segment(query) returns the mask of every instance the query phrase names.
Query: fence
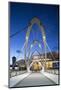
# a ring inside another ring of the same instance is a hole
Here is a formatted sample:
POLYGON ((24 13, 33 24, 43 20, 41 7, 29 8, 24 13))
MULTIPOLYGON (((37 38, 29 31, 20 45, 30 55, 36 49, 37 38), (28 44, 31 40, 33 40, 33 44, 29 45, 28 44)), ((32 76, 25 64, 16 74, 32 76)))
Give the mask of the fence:
POLYGON ((28 71, 10 71, 10 78, 18 75, 26 73, 28 71))
POLYGON ((57 69, 53 69, 55 70, 48 70, 44 71, 46 72, 58 75, 59 74, 59 70, 57 69))

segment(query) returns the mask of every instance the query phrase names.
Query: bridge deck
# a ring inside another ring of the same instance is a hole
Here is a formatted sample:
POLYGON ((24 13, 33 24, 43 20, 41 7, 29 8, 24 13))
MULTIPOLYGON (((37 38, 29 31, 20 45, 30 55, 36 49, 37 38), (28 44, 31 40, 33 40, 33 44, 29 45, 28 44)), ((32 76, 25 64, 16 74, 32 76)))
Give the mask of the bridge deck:
POLYGON ((39 85, 37 86, 42 85, 55 85, 56 83, 44 75, 45 74, 39 73, 32 73, 25 78, 17 83, 14 87, 18 87, 29 86, 36 86, 39 85))

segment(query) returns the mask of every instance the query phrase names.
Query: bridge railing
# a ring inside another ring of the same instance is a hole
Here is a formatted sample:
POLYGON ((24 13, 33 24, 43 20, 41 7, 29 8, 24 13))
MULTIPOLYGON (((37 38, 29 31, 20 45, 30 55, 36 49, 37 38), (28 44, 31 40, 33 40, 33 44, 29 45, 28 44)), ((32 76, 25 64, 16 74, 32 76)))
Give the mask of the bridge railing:
POLYGON ((27 72, 28 71, 10 71, 9 75, 10 73, 9 77, 10 75, 10 78, 15 76, 23 74, 27 72))
POLYGON ((60 75, 59 74, 59 70, 55 69, 53 70, 48 70, 44 71, 52 74, 60 75))

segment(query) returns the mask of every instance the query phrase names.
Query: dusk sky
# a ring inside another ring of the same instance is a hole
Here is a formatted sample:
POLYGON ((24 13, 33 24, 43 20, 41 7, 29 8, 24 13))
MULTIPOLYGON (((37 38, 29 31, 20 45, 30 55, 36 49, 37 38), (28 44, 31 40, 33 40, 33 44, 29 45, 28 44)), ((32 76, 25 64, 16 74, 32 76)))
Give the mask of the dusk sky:
MULTIPOLYGON (((27 28, 24 30, 22 29, 28 26, 28 24, 35 16, 38 17, 44 26, 45 28, 46 37, 46 41, 48 44, 52 52, 53 51, 58 51, 58 43, 59 39, 58 41, 59 37, 58 39, 59 35, 58 37, 59 31, 59 9, 58 5, 47 5, 37 4, 33 4, 17 3, 10 3, 10 36, 17 32, 17 31, 21 31, 19 33, 14 36, 10 38, 10 63, 11 61, 12 56, 16 56, 19 60, 19 58, 24 58, 24 49, 23 47, 25 40, 27 29, 27 28), (19 54, 15 51, 19 50, 22 52, 19 54)), ((29 47, 31 43, 35 38, 40 42, 41 42, 41 47, 43 48, 43 45, 42 34, 39 29, 39 28, 35 23, 32 28, 31 35, 30 33, 29 44, 28 43, 29 47)), ((36 45, 32 48, 31 52, 35 50, 36 49, 41 53, 43 52, 43 49, 42 50, 40 49, 39 49, 38 45, 36 45)), ((47 51, 48 53, 48 48, 47 51)))

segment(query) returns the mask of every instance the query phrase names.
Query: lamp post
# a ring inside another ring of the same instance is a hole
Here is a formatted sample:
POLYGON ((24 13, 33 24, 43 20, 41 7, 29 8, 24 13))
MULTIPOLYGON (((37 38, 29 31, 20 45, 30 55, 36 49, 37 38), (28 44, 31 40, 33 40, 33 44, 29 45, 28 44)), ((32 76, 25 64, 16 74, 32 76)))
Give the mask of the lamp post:
POLYGON ((15 52, 18 54, 17 59, 18 59, 20 53, 22 53, 22 51, 18 50, 15 52))

